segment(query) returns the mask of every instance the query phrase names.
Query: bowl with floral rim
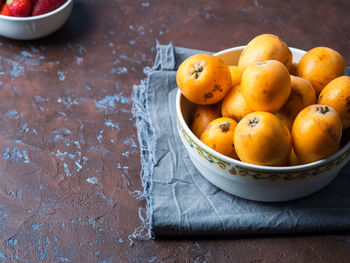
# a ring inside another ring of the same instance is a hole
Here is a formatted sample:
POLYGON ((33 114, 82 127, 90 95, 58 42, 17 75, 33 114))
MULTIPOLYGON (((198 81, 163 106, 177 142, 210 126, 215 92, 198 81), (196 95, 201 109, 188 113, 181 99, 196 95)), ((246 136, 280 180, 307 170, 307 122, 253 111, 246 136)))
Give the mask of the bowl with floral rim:
MULTIPOLYGON (((315 162, 301 165, 277 167, 257 165, 247 163, 234 159, 230 158, 215 151, 203 143, 192 132, 189 127, 191 122, 196 105, 185 98, 178 88, 176 99, 177 129, 182 142, 186 149, 192 162, 197 169, 206 179, 219 188, 231 194, 250 200, 266 202, 277 202, 293 200, 307 196, 316 192, 328 185, 338 174, 350 159, 350 142, 343 144, 340 150, 329 157, 315 162)), ((221 51, 214 54, 222 60, 228 65, 237 65, 238 59, 245 46, 240 46, 221 51)), ((297 63, 306 52, 302 50, 294 48, 290 48, 293 55, 293 62, 297 63)))

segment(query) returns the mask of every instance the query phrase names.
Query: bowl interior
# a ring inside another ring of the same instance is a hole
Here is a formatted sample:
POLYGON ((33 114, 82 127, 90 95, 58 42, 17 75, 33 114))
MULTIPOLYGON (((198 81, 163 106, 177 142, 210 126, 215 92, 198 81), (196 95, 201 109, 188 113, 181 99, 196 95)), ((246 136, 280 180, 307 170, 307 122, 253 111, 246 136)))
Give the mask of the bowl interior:
MULTIPOLYGON (((218 57, 222 60, 228 65, 237 65, 241 53, 245 46, 238 46, 240 47, 235 47, 218 52, 214 54, 214 55, 218 57)), ((291 47, 289 49, 291 50, 293 57, 293 62, 299 62, 301 58, 306 52, 306 51, 299 49, 291 47)))

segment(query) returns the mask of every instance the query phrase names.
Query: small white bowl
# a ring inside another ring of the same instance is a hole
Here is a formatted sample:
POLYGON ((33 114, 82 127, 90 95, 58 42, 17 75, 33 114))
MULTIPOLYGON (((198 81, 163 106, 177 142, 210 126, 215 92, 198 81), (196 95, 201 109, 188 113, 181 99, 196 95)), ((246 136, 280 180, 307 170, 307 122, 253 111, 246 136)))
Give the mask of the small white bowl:
MULTIPOLYGON (((331 182, 350 159, 350 142, 348 143, 336 153, 325 159, 311 163, 302 165, 285 167, 273 167, 248 164, 225 156, 213 150, 203 143, 193 134, 188 125, 192 117, 196 105, 187 100, 178 89, 176 103, 176 107, 178 130, 181 139, 194 165, 205 178, 219 188, 229 193, 243 198, 257 201, 274 202, 287 201, 304 197, 313 193, 321 189, 331 182)), ((214 55, 220 58, 229 65, 237 65, 240 54, 245 46, 241 46, 221 51, 214 55)), ((290 48, 293 55, 293 62, 298 62, 305 53, 305 51, 293 48, 290 48)))
POLYGON ((66 21, 71 13, 73 5, 73 0, 67 0, 63 5, 56 9, 48 13, 37 16, 27 17, 13 17, 0 15, 0 36, 12 39, 21 40, 31 40, 43 37, 48 35, 52 33, 61 27, 66 21))

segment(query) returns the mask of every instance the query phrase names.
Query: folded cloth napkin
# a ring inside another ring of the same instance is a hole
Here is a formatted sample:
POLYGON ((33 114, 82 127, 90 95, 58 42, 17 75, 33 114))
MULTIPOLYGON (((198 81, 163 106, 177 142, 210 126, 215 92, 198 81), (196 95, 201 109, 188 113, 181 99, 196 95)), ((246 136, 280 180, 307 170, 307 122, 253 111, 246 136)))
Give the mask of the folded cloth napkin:
POLYGON ((174 47, 170 45, 157 45, 157 54, 153 67, 144 69, 147 77, 140 85, 134 87, 134 97, 133 112, 136 122, 140 147, 142 167, 141 178, 144 189, 137 195, 146 199, 147 203, 146 209, 140 209, 139 214, 143 222, 142 226, 133 232, 132 238, 150 238, 154 236, 177 235, 206 235, 211 234, 230 235, 307 232, 345 230, 350 230, 350 165, 347 165, 332 183, 317 193, 303 199, 280 203, 265 203, 246 200, 229 194, 219 189, 206 180, 194 167, 177 133, 175 103, 175 97, 177 89, 176 80, 176 71, 181 62, 189 56, 202 51, 174 47))

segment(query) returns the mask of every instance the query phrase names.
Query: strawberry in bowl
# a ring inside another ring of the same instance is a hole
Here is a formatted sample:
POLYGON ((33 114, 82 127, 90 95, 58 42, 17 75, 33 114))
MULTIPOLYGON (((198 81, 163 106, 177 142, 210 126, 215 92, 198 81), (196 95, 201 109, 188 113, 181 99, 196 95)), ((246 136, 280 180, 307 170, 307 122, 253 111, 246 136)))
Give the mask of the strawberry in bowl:
POLYGON ((32 11, 31 16, 35 16, 44 14, 52 11, 63 5, 66 1, 67 0, 31 0, 33 4, 33 8, 32 11))
POLYGON ((20 17, 25 17, 30 15, 32 7, 32 3, 31 0, 8 0, 2 5, 0 14, 9 16, 20 17))
POLYGON ((5 0, 7 1, 1 0, 0 5, 1 5, 0 10, 0 14, 2 15, 16 17, 21 17, 36 16, 48 13, 58 8, 64 4, 68 0, 5 0))

